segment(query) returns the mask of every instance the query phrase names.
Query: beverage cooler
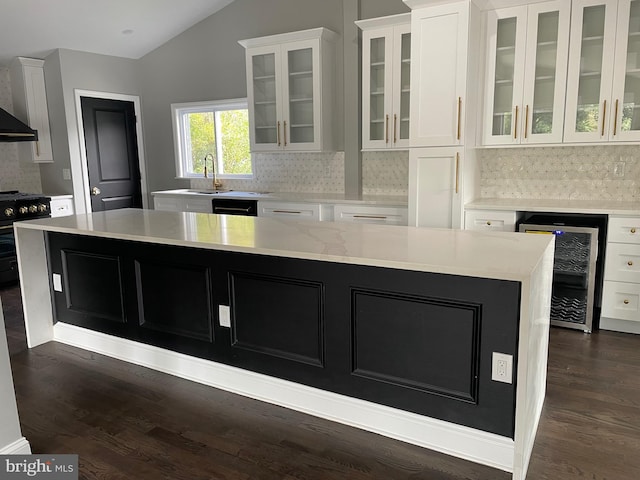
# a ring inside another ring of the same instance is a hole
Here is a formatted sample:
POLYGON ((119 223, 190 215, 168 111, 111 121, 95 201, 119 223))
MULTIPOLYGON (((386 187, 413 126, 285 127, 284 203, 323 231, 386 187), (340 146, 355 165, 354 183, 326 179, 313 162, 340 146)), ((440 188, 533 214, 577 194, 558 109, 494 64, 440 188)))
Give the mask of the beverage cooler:
POLYGON ((581 330, 589 334, 597 327, 601 305, 602 279, 607 218, 603 215, 570 215, 531 213, 525 213, 518 225, 518 231, 529 234, 555 235, 555 246, 551 314, 551 325, 581 330))

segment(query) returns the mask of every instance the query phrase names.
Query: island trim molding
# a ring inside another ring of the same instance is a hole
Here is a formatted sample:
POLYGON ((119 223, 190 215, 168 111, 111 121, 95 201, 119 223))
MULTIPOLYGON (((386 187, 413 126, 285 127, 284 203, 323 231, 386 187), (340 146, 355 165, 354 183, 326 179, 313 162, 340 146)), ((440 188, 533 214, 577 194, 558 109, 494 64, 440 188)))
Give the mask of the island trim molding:
POLYGON ((513 472, 515 442, 509 438, 358 399, 353 398, 211 361, 206 360, 59 322, 53 326, 54 340, 72 346, 104 355, 240 395, 280 406, 375 433, 405 442, 509 472, 513 472))

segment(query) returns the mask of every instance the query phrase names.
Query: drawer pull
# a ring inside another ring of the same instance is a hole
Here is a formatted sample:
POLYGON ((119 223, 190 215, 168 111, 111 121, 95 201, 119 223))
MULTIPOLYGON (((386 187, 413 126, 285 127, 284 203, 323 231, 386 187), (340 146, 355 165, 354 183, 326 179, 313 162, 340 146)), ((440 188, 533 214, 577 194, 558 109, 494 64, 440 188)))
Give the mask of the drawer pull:
POLYGON ((273 210, 273 213, 277 213, 292 214, 302 214, 302 211, 284 210, 273 210))
POLYGON ((218 206, 214 207, 214 212, 240 212, 249 213, 251 209, 250 207, 245 208, 237 207, 221 207, 218 206))
POLYGON ((374 215, 353 215, 353 218, 375 219, 387 219, 387 217, 386 216, 374 215))
POLYGON ((627 299, 626 299, 622 302, 626 305, 630 304, 629 303, 629 300, 627 299))
POLYGON ((636 228, 634 227, 630 229, 630 233, 633 234, 637 233, 636 232, 636 228))
POLYGON ((492 222, 491 224, 491 221, 487 221, 486 224, 487 226, 491 226, 492 222))
POLYGON ((633 261, 629 260, 627 263, 628 266, 633 266, 633 261))

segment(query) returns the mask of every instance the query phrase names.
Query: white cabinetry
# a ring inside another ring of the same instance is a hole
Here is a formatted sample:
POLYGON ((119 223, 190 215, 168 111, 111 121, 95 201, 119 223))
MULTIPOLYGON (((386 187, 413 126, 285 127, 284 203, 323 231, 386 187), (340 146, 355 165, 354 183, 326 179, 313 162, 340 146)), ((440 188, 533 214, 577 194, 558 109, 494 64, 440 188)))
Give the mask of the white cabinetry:
POLYGON ((362 146, 364 150, 382 150, 390 148, 408 148, 409 144, 410 111, 411 41, 410 25, 411 19, 410 13, 359 21, 355 22, 362 31, 362 127, 363 133, 362 146))
POLYGON ((72 215, 74 214, 73 199, 72 195, 61 195, 50 197, 50 211, 51 217, 59 217, 72 215))
POLYGON ((635 333, 640 333, 640 218, 632 217, 610 216, 608 226, 604 279, 603 295, 600 328, 635 333))
POLYGON ((410 225, 422 227, 462 228, 463 204, 461 190, 462 149, 445 148, 420 148, 410 150, 409 161, 409 207, 408 212, 410 225))
POLYGON ((402 225, 406 226, 408 221, 407 212, 407 207, 399 206, 377 206, 371 205, 339 204, 334 206, 334 222, 368 223, 394 225, 402 225))
POLYGON ((37 130, 38 138, 37 142, 18 142, 18 148, 19 156, 21 160, 39 163, 53 162, 53 157, 43 66, 44 60, 19 57, 13 63, 10 70, 11 76, 11 87, 13 99, 14 115, 33 129, 37 130))
POLYGON ((212 198, 206 196, 174 194, 176 195, 154 195, 154 209, 166 211, 189 212, 212 213, 212 198))
POLYGON ((640 104, 636 105, 635 101, 640 98, 640 83, 638 79, 640 72, 640 0, 573 0, 568 73, 565 131, 565 142, 640 141, 640 104))
POLYGON ((484 110, 484 128, 483 143, 487 145, 543 143, 561 143, 563 136, 565 92, 569 37, 570 3, 565 0, 552 1, 490 11, 487 15, 487 47, 486 92, 484 110))
POLYGON ((303 31, 239 41, 246 51, 247 89, 249 112, 251 149, 256 152, 281 151, 320 151, 333 149, 332 131, 335 120, 332 115, 334 72, 334 42, 337 35, 324 27, 303 31))
POLYGON ((516 232, 516 223, 518 219, 518 215, 516 211, 477 210, 467 210, 465 213, 465 229, 469 230, 490 231, 497 231, 516 232))
MULTIPOLYGON (((412 54, 411 77, 412 93, 410 120, 410 147, 447 146, 456 146, 464 143, 464 130, 463 119, 466 99, 465 94, 467 82, 467 61, 469 30, 469 1, 412 9, 411 34, 411 50, 412 54)), ((404 0, 410 6, 428 4, 426 1, 404 0)))
POLYGON ((333 220, 332 209, 331 205, 316 203, 288 202, 258 201, 258 217, 265 217, 293 218, 302 220, 329 221, 333 220))

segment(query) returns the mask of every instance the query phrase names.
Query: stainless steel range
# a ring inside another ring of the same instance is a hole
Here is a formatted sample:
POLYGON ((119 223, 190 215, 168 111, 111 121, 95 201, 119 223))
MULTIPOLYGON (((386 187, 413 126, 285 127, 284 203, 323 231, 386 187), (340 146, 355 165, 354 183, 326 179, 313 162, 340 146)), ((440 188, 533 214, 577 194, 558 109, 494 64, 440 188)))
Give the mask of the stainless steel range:
POLYGON ((18 279, 18 273, 13 225, 15 221, 27 220, 32 219, 50 217, 50 198, 40 194, 34 194, 24 193, 17 191, 0 191, 0 284, 6 284, 15 283, 18 279))

